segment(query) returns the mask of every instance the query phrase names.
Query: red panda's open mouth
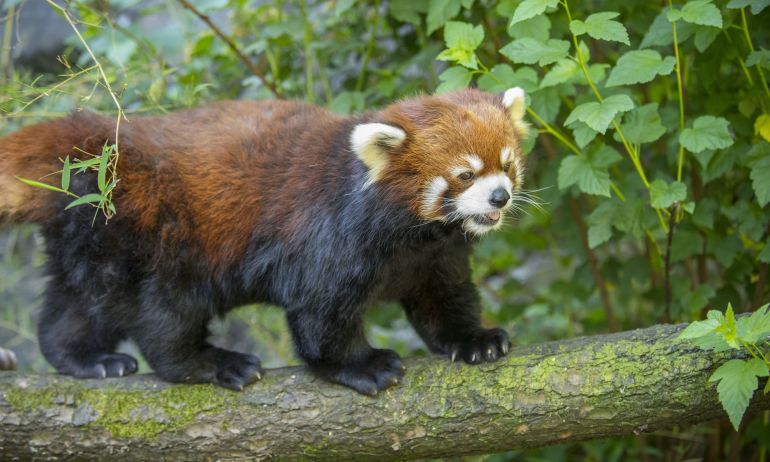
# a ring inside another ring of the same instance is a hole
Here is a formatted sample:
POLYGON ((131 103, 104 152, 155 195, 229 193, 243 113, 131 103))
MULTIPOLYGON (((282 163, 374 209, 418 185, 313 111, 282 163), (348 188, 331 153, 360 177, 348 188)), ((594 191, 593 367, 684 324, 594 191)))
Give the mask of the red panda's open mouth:
POLYGON ((500 219, 502 213, 498 210, 484 214, 474 215, 473 214, 472 218, 477 224, 486 226, 490 226, 496 224, 500 219))

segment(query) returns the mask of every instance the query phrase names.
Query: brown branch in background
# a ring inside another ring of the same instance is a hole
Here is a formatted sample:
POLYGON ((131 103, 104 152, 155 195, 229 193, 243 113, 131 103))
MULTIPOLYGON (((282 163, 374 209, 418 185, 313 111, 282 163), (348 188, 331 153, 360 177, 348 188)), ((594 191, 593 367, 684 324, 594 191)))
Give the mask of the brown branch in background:
POLYGON ((271 91, 276 98, 282 99, 284 97, 276 86, 274 82, 269 81, 259 66, 253 63, 223 31, 213 23, 209 17, 198 10, 187 0, 177 0, 184 8, 189 10, 205 23, 219 38, 223 40, 245 66, 271 91))
POLYGON ((608 330, 613 333, 619 329, 614 318, 613 307, 607 288, 606 282, 600 268, 597 256, 589 244, 587 229, 582 219, 581 212, 577 200, 570 196, 569 202, 572 215, 578 228, 580 238, 592 273, 599 290, 600 296, 607 320, 608 330))
POLYGON ((664 270, 664 302, 665 306, 662 321, 663 323, 667 323, 671 322, 671 297, 670 274, 670 261, 673 237, 676 224, 676 217, 679 211, 679 203, 675 202, 672 206, 669 224, 669 229, 667 241, 664 270))

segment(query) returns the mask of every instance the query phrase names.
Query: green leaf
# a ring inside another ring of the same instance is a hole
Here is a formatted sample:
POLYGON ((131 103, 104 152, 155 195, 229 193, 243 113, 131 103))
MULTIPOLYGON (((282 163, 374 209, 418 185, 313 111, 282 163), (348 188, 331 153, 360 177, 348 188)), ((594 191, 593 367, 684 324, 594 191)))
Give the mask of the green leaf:
POLYGON ((108 151, 105 149, 102 153, 100 160, 97 179, 98 185, 99 190, 103 192, 106 188, 106 174, 110 156, 108 151))
POLYGON ((682 131, 679 137, 679 141, 688 151, 696 153, 709 149, 722 149, 731 146, 733 142, 728 129, 729 123, 725 118, 708 116, 700 116, 694 121, 693 126, 682 131))
POLYGON ((517 86, 521 87, 528 93, 537 90, 537 74, 533 69, 523 66, 519 67, 515 72, 511 66, 507 64, 496 64, 490 71, 491 75, 484 73, 478 80, 478 86, 483 90, 490 92, 502 92, 512 87, 517 86))
POLYGON ((687 194, 687 189, 685 184, 676 181, 669 184, 663 180, 657 179, 650 184, 650 202, 653 208, 664 209, 670 207, 676 202, 684 201, 687 194))
POLYGON ((66 193, 67 191, 57 187, 44 183, 19 177, 17 175, 16 179, 27 185, 34 187, 48 190, 62 193, 66 193))
POLYGON ((619 58, 606 83, 607 87, 622 85, 651 82, 658 75, 668 75, 673 71, 676 61, 674 57, 669 56, 664 59, 657 51, 651 50, 634 50, 626 53, 619 58))
POLYGON ((559 189, 565 189, 575 184, 582 191, 588 194, 600 195, 610 197, 610 183, 608 167, 621 159, 620 155, 613 149, 606 146, 590 155, 579 156, 573 155, 565 157, 561 162, 558 174, 558 183, 559 189))
POLYGON ((389 3, 389 12, 392 17, 399 21, 409 23, 420 27, 421 23, 420 13, 428 13, 428 2, 409 0, 391 0, 389 3))
POLYGON ((627 95, 620 94, 608 97, 600 103, 596 102, 585 103, 578 106, 572 111, 565 122, 565 125, 569 125, 576 120, 580 120, 596 131, 604 134, 615 116, 619 113, 626 112, 633 109, 634 105, 632 101, 627 95))
POLYGON ((766 263, 770 263, 770 238, 768 238, 759 254, 758 253, 757 259, 762 262, 766 263))
POLYGON ((86 204, 97 204, 107 200, 105 197, 100 194, 92 193, 91 194, 87 194, 69 203, 64 209, 67 210, 76 206, 86 204))
POLYGON ((443 82, 436 88, 436 93, 441 93, 466 88, 472 79, 473 74, 468 70, 463 67, 458 66, 454 66, 447 69, 439 75, 439 79, 443 82))
POLYGON ((742 317, 738 319, 736 328, 738 337, 741 341, 752 344, 757 342, 770 336, 770 309, 770 305, 766 304, 758 309, 748 317, 742 317))
POLYGON ((546 15, 540 15, 529 19, 512 24, 508 27, 508 34, 514 39, 530 37, 542 42, 546 42, 550 35, 551 21, 546 15))
POLYGON ((573 134, 576 142, 579 147, 582 148, 586 147, 598 134, 598 132, 594 130, 584 123, 577 121, 570 124, 573 130, 573 134))
POLYGON ((634 109, 626 114, 621 125, 622 130, 627 140, 633 144, 637 144, 650 143, 659 139, 666 131, 665 127, 662 125, 657 103, 650 103, 634 109))
POLYGON ((693 322, 679 334, 678 339, 695 339, 714 333, 719 325, 719 321, 708 319, 706 320, 693 322))
POLYGON ((757 377, 768 377, 768 365, 758 359, 754 358, 748 360, 734 359, 727 362, 718 368, 709 378, 710 382, 720 381, 717 388, 720 401, 728 415, 733 426, 737 432, 743 416, 754 393, 758 386, 757 377))
POLYGON ((558 61, 544 76, 540 84, 540 88, 544 88, 561 84, 566 82, 581 72, 577 63, 572 58, 566 58, 558 61))
MULTIPOLYGON (((658 46, 670 46, 673 42, 672 26, 668 18, 668 8, 664 8, 656 17, 645 34, 639 46, 640 49, 658 46)), ((686 41, 695 31, 695 25, 688 23, 684 23, 680 22, 677 26, 677 39, 680 44, 686 41)))
POLYGON ((564 40, 550 39, 546 42, 541 42, 533 38, 521 38, 513 41, 500 49, 500 53, 507 57, 516 63, 521 63, 530 64, 537 63, 541 66, 553 63, 567 56, 570 47, 570 43, 564 40))
POLYGON ((334 9, 334 15, 338 18, 340 17, 347 11, 355 4, 355 0, 337 0, 334 9))
POLYGON ((750 176, 757 199, 758 203, 763 207, 770 202, 770 157, 764 157, 752 163, 750 176))
POLYGON ((446 23, 444 30, 444 37, 447 48, 435 59, 453 61, 467 68, 476 69, 478 68, 475 52, 476 48, 483 42, 484 36, 484 32, 482 26, 475 26, 462 22, 450 21, 446 23))
POLYGON ((768 6, 770 6, 770 0, 730 0, 726 6, 732 9, 743 8, 751 5, 751 12, 754 16, 758 14, 768 6))
POLYGON ((722 17, 719 10, 712 2, 712 0, 690 0, 681 8, 681 19, 689 23, 720 28, 722 28, 722 17))
POLYGON ((733 309, 729 303, 723 319, 719 326, 716 330, 729 346, 735 349, 740 349, 740 345, 738 341, 737 332, 737 326, 733 309))
POLYGON ((612 12, 602 12, 589 15, 584 22, 579 20, 573 20, 569 26, 572 33, 578 35, 587 34, 596 39, 610 41, 615 41, 630 45, 628 34, 626 28, 620 22, 613 20, 620 13, 612 12))
POLYGON ((713 27, 701 26, 697 26, 695 33, 694 43, 697 50, 702 53, 706 51, 717 37, 721 31, 720 29, 713 27))
POLYGON ((461 0, 430 0, 427 18, 427 33, 430 34, 443 26, 449 20, 457 16, 461 8, 461 0))
POLYGON ((70 159, 68 155, 64 161, 62 171, 61 182, 61 186, 62 190, 67 191, 69 190, 71 176, 71 172, 70 159))
POLYGON ((547 8, 553 8, 557 6, 560 0, 523 0, 516 9, 510 23, 512 25, 525 20, 543 14, 547 8))

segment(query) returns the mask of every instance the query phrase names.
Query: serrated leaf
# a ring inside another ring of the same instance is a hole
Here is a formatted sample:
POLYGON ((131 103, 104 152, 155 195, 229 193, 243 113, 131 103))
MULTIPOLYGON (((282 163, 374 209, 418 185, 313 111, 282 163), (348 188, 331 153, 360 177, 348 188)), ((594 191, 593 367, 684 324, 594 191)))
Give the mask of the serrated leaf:
POLYGON ((701 26, 697 26, 695 33, 694 42, 695 46, 698 51, 702 53, 706 51, 714 41, 721 31, 722 30, 714 27, 701 26))
POLYGON ((429 4, 426 2, 417 2, 413 0, 391 0, 389 3, 389 12, 392 17, 399 21, 414 24, 412 25, 420 26, 421 22, 420 13, 427 13, 429 4))
POLYGON ((569 125, 576 120, 580 120, 598 132, 604 134, 615 116, 620 113, 633 109, 634 105, 631 99, 626 95, 621 94, 608 97, 600 103, 596 102, 585 103, 578 106, 572 111, 565 122, 565 125, 569 125))
POLYGON ((558 185, 560 189, 564 189, 576 184, 579 189, 588 194, 600 195, 610 197, 610 183, 609 174, 606 166, 599 165, 596 161, 592 163, 588 156, 581 156, 571 155, 564 158, 561 163, 558 173, 558 185))
POLYGON ((762 114, 756 118, 754 126, 755 134, 760 135, 765 141, 770 141, 770 114, 762 114))
POLYGON ((523 0, 516 9, 509 25, 513 25, 525 20, 542 14, 549 8, 553 8, 557 6, 560 0, 523 0))
POLYGON ((540 88, 544 88, 561 84, 566 82, 580 73, 580 69, 577 63, 572 59, 566 58, 558 61, 544 76, 540 84, 540 88))
POLYGON ((107 200, 105 197, 100 194, 93 193, 87 194, 69 203, 65 208, 65 210, 75 207, 79 205, 90 204, 97 204, 107 200))
POLYGON ((532 18, 509 25, 508 30, 508 34, 514 39, 530 37, 542 42, 546 42, 550 35, 551 23, 550 19, 545 15, 539 15, 532 18))
POLYGON ((427 18, 427 32, 430 34, 443 26, 451 19, 457 16, 461 8, 461 0, 430 0, 427 18))
POLYGON ((546 42, 541 42, 532 38, 521 38, 513 41, 500 49, 500 53, 507 57, 516 63, 521 63, 530 64, 537 63, 541 66, 553 63, 567 57, 570 46, 569 42, 562 40, 550 39, 546 42))
POLYGON ((681 19, 689 23, 720 28, 722 28, 722 17, 719 10, 712 2, 712 0, 690 0, 681 8, 681 19))
POLYGON ((634 144, 650 143, 659 139, 666 131, 665 127, 662 125, 657 103, 650 103, 634 109, 626 114, 621 125, 623 133, 628 141, 634 144))
POLYGON ((710 382, 719 381, 717 388, 720 401, 736 431, 738 430, 742 418, 755 391, 758 387, 757 377, 768 377, 768 365, 756 358, 748 360, 734 359, 727 362, 718 368, 709 379, 710 382))
POLYGON ((664 59, 657 51, 651 50, 635 50, 626 53, 619 58, 606 83, 607 87, 622 85, 651 82, 658 75, 668 75, 673 71, 676 61, 674 57, 669 56, 664 59))
POLYGON ((751 12, 754 16, 758 14, 768 6, 770 6, 770 0, 730 0, 726 6, 732 9, 743 8, 751 5, 751 12))
POLYGON ((447 69, 439 75, 439 79, 442 83, 436 88, 436 93, 441 93, 466 88, 472 79, 473 74, 465 68, 460 66, 454 66, 447 69))
POLYGON ((768 69, 770 69, 770 51, 763 48, 759 51, 754 51, 749 54, 746 59, 745 64, 747 67, 758 66, 768 69))
POLYGON ((609 241, 612 237, 612 230, 610 225, 606 224, 599 225, 593 225, 589 227, 587 232, 588 236, 589 247, 593 249, 597 247, 605 242, 609 241))
POLYGON ((713 334, 719 325, 719 321, 708 319, 706 320, 693 322, 679 334, 678 339, 694 339, 706 336, 706 335, 713 334))
POLYGON ((742 317, 737 320, 737 325, 736 329, 738 337, 741 341, 748 343, 755 343, 770 336, 770 311, 768 308, 770 305, 766 304, 758 309, 750 316, 746 317, 742 317))
POLYGON ((706 116, 701 116, 694 121, 693 126, 682 131, 679 137, 679 141, 688 151, 696 153, 709 149, 722 149, 731 146, 733 142, 728 129, 730 123, 725 119, 720 117, 706 116))
MULTIPOLYGON (((655 18, 645 34, 639 46, 640 49, 658 46, 670 46, 673 42, 673 36, 671 24, 668 19, 668 8, 664 8, 655 18)), ((677 38, 679 43, 686 41, 695 31, 695 26, 689 23, 680 23, 677 26, 677 38)))
POLYGON ((620 13, 612 12, 601 12, 589 15, 585 21, 573 20, 569 26, 571 31, 576 35, 587 34, 596 39, 610 41, 615 41, 630 45, 628 34, 626 28, 620 22, 613 20, 620 13))
POLYGON ((570 124, 573 129, 573 135, 575 139, 576 144, 581 148, 586 147, 598 134, 598 132, 594 130, 584 123, 577 121, 570 124))
POLYGON ((484 32, 481 26, 475 26, 462 22, 450 21, 446 23, 444 30, 444 37, 447 48, 438 55, 436 59, 443 60, 453 61, 467 68, 478 69, 477 59, 475 53, 476 48, 483 42, 484 32))
POLYGON ((676 182, 668 183, 663 180, 658 179, 650 183, 650 187, 649 191, 650 195, 650 202, 653 208, 664 209, 670 207, 676 202, 681 202, 686 198, 687 190, 686 186, 680 182, 676 182))
POLYGON ((62 171, 61 182, 61 186, 62 190, 67 191, 69 190, 71 175, 71 170, 70 159, 68 155, 64 161, 62 171))
POLYGON ((530 93, 538 89, 537 82, 538 77, 536 71, 530 67, 520 66, 515 72, 509 64, 496 64, 489 72, 493 75, 485 74, 478 78, 479 88, 491 92, 502 92, 514 86, 518 86, 525 90, 525 92, 530 93))
POLYGON ((740 348, 737 335, 737 326, 732 306, 729 303, 723 318, 716 330, 716 331, 730 347, 736 349, 740 348))
POLYGON ((750 176, 755 193, 759 204, 763 207, 770 202, 770 157, 764 157, 752 163, 750 176))

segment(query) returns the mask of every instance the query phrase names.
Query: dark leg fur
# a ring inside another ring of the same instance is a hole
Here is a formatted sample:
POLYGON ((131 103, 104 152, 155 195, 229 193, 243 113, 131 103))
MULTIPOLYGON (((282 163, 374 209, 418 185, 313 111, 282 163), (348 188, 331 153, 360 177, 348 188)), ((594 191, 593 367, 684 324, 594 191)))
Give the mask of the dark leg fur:
POLYGON ((305 308, 290 310, 287 317, 294 339, 299 354, 316 374, 329 381, 350 387, 362 394, 375 396, 378 392, 397 384, 403 376, 404 370, 400 357, 392 350, 371 348, 364 335, 360 311, 336 308, 328 310, 305 308))
POLYGON ((467 253, 460 252, 454 255, 448 254, 442 260, 436 261, 430 277, 425 284, 404 298, 402 302, 410 321, 430 349, 436 353, 448 355, 452 360, 461 359, 470 364, 475 364, 487 361, 494 361, 508 353, 510 346, 508 334, 501 328, 486 329, 481 326, 480 317, 480 302, 475 286, 471 281, 467 253))
POLYGON ((160 377, 171 382, 190 383, 212 383, 234 390, 242 390, 247 385, 261 379, 263 371, 260 361, 257 356, 230 351, 215 347, 206 342, 211 315, 206 308, 200 307, 186 310, 176 309, 172 303, 162 304, 163 300, 169 301, 168 294, 155 294, 144 298, 150 301, 144 305, 129 334, 136 342, 146 360, 160 377))
POLYGON ((79 296, 73 291, 66 294, 58 289, 52 281, 46 295, 46 302, 42 312, 38 331, 41 351, 48 361, 60 372, 82 378, 118 377, 134 373, 137 369, 137 362, 133 357, 115 352, 116 347, 126 336, 104 317, 103 312, 89 309, 89 304, 86 299, 79 296))

